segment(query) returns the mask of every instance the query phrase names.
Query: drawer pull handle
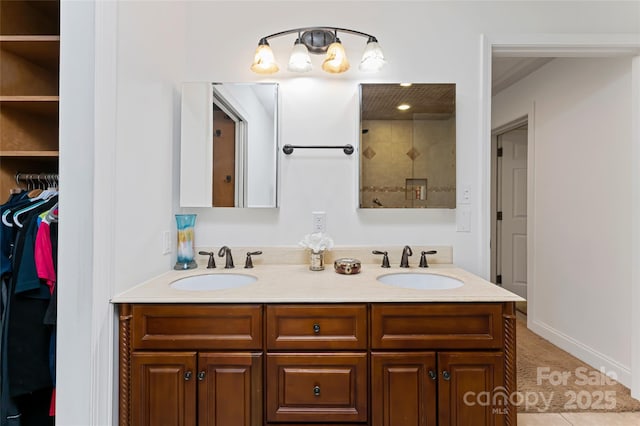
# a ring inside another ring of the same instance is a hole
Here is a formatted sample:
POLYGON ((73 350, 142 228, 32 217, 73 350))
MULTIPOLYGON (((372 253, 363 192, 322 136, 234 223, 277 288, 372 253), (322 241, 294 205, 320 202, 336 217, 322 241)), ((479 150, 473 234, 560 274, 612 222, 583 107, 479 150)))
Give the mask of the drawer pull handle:
POLYGON ((313 331, 315 334, 319 334, 320 332, 320 325, 316 323, 313 326, 313 331))
POLYGON ((450 380, 451 376, 450 372, 449 372, 445 370, 444 370, 442 374, 445 381, 446 380, 450 380))
POLYGON ((192 376, 192 372, 190 371, 188 371, 184 373, 184 377, 183 375, 185 381, 189 381, 190 380, 192 376))
POLYGON ((437 375, 434 370, 429 370, 428 373, 430 379, 435 380, 437 379, 437 375))
POLYGON ((203 381, 205 377, 206 374, 205 371, 200 371, 197 376, 197 377, 199 381, 203 381))
POLYGON ((320 388, 317 384, 316 386, 314 386, 313 390, 314 396, 318 397, 319 395, 320 397, 320 388))

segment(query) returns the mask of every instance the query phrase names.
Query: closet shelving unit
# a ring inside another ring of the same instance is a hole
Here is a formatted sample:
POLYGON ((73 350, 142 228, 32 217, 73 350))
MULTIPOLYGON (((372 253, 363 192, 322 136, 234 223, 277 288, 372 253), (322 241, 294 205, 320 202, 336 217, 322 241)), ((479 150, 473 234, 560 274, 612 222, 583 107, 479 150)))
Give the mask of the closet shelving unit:
POLYGON ((11 189, 18 187, 15 177, 17 172, 30 173, 57 173, 59 152, 59 106, 60 0, 0 0, 0 203, 7 199, 11 189))

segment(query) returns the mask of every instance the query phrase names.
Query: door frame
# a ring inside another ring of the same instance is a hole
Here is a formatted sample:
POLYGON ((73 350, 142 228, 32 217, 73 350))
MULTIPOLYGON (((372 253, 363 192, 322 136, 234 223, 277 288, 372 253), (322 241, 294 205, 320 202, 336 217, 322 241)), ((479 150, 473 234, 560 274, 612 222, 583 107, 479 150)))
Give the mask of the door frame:
MULTIPOLYGON (((535 34, 481 35, 480 82, 481 157, 482 161, 481 172, 480 210, 482 219, 479 236, 480 252, 480 264, 483 276, 488 277, 491 269, 491 154, 492 140, 491 105, 491 65, 493 55, 510 57, 632 57, 632 100, 631 113, 635 116, 640 116, 640 41, 637 34, 622 34, 535 34)), ((632 135, 632 158, 634 166, 632 170, 632 258, 640 258, 640 124, 633 122, 632 135)), ((535 254, 532 249, 535 236, 535 226, 533 213, 535 199, 532 191, 528 196, 528 225, 527 260, 528 264, 527 281, 528 304, 532 307, 535 303, 535 275, 532 267, 535 254)), ((640 400, 640 327, 633 327, 631 338, 631 396, 640 400)), ((636 262, 632 267, 632 324, 640 324, 640 263, 636 262)), ((535 105, 531 105, 529 117, 529 149, 528 154, 532 154, 533 144, 536 138, 532 134, 535 105)), ((528 179, 532 177, 534 155, 528 155, 528 179)), ((529 307, 528 323, 535 321, 535 311, 529 307)), ((509 122, 519 118, 515 115, 509 122)), ((528 191, 532 189, 528 184, 528 191)))

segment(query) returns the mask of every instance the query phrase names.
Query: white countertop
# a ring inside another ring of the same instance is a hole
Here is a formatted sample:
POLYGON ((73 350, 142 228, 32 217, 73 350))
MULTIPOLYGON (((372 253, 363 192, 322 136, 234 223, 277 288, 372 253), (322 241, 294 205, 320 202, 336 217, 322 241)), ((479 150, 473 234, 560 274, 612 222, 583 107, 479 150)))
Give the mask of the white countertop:
POLYGON ((353 275, 342 275, 333 271, 333 264, 327 264, 324 271, 310 271, 308 265, 277 264, 279 265, 259 265, 252 269, 244 269, 240 266, 230 270, 220 269, 207 269, 200 266, 196 269, 185 271, 171 271, 151 279, 112 298, 111 303, 336 303, 359 302, 494 302, 523 301, 521 297, 451 264, 435 264, 427 268, 400 268, 396 266, 389 268, 381 268, 379 264, 362 264, 361 273, 353 275), (375 279, 380 275, 402 272, 441 274, 455 278, 465 282, 463 286, 454 289, 440 290, 420 290, 401 288, 380 283, 375 279), (193 291, 179 290, 169 287, 173 281, 193 275, 227 273, 251 275, 257 278, 256 282, 238 288, 207 291, 193 291))

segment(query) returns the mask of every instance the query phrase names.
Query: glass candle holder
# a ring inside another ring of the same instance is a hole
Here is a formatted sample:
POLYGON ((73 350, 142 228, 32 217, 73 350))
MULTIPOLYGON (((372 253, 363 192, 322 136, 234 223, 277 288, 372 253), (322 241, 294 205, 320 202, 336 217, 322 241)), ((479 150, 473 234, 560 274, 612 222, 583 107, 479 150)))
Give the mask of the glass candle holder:
POLYGON ((196 217, 196 214, 176 214, 177 230, 177 261, 174 267, 177 270, 195 269, 197 265, 194 259, 195 255, 194 240, 194 229, 196 217))
POLYGON ((324 251, 315 251, 311 250, 310 253, 310 265, 309 269, 313 271, 319 271, 324 270, 324 251))

